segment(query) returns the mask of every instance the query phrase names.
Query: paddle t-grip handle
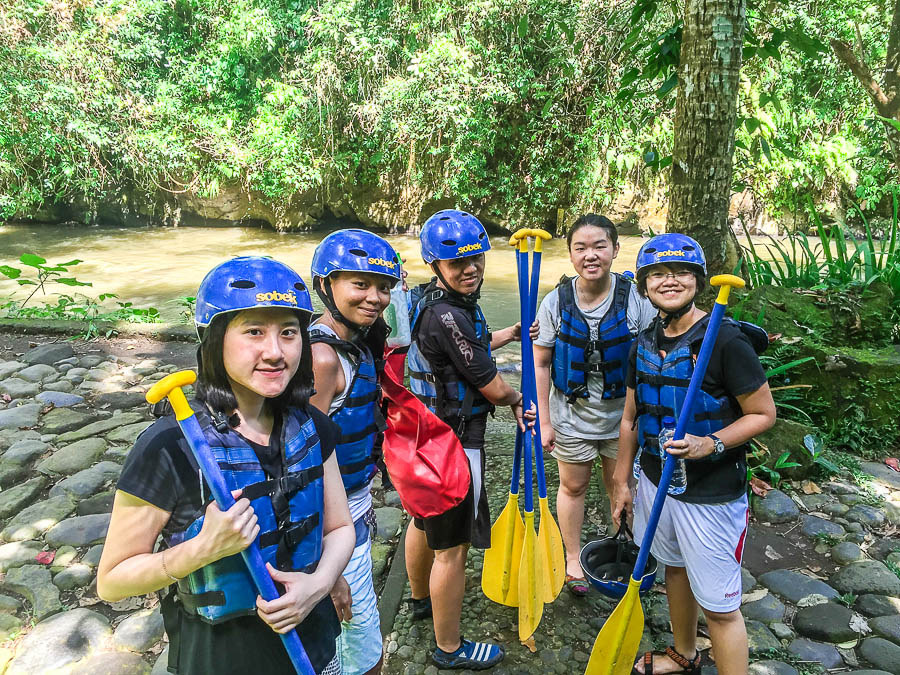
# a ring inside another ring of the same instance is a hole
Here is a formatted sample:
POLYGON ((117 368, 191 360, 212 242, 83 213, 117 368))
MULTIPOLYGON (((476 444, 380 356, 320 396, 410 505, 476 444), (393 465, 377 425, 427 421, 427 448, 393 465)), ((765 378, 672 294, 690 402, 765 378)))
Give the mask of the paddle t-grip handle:
MULTIPOLYGON (((227 511, 235 502, 195 415, 188 402, 181 387, 195 383, 196 375, 192 370, 171 373, 152 386, 146 395, 146 400, 152 405, 168 397, 180 427, 220 510, 227 511)), ((241 553, 260 596, 269 601, 279 598, 279 593, 265 565, 256 540, 241 553)), ((280 635, 291 662, 299 675, 315 675, 315 671, 311 664, 296 630, 280 635)))
MULTIPOLYGON (((719 286, 719 292, 709 319, 697 360, 679 416, 673 440, 683 440, 695 400, 702 383, 723 317, 725 313, 731 288, 745 286, 744 280, 734 275, 717 275, 710 278, 710 286, 719 286)), ((650 553, 650 548, 658 523, 663 505, 675 466, 675 462, 664 462, 658 487, 636 561, 632 577, 636 582, 640 582, 650 553)))

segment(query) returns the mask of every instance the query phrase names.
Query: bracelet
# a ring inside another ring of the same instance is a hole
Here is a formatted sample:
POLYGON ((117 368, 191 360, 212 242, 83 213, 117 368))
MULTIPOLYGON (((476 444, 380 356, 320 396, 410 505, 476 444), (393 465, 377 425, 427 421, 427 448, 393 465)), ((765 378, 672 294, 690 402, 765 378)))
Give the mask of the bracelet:
POLYGON ((165 555, 168 549, 164 549, 161 553, 162 568, 167 577, 174 582, 180 581, 180 579, 172 575, 168 570, 166 566, 166 562, 165 555))

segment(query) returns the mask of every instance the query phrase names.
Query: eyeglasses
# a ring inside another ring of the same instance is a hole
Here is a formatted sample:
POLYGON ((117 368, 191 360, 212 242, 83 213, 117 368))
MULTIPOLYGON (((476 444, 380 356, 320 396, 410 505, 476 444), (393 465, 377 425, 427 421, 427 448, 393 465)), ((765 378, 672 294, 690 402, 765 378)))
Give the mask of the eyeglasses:
POLYGON ((694 277, 694 272, 687 270, 684 270, 676 272, 652 272, 647 275, 647 279, 655 283, 661 283, 670 277, 679 282, 686 282, 694 277))

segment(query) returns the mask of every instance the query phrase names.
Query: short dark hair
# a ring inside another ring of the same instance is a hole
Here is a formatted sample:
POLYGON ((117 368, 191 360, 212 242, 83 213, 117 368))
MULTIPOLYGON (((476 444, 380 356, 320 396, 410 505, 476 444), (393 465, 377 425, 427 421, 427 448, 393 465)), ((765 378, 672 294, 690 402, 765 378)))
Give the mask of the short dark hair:
MULTIPOLYGON (((706 277, 698 271, 699 266, 691 265, 683 265, 679 263, 666 263, 666 266, 676 269, 688 269, 693 272, 696 282, 696 288, 695 297, 699 295, 706 287, 706 277)), ((647 297, 646 279, 649 273, 649 269, 645 268, 638 274, 637 285, 637 290, 642 297, 647 297)))
POLYGON ((566 237, 567 243, 567 248, 571 248, 572 240, 575 232, 584 227, 591 226, 605 229, 613 245, 617 245, 618 233, 615 224, 605 216, 593 213, 590 213, 582 215, 577 219, 568 232, 566 237))
MULTIPOLYGON (((238 407, 237 400, 231 388, 225 367, 223 355, 224 338, 228 325, 240 312, 229 312, 215 316, 203 333, 203 337, 198 353, 198 377, 195 387, 195 397, 217 412, 229 414, 238 407)), ((306 407, 314 390, 314 381, 311 348, 308 329, 311 317, 305 312, 296 312, 299 321, 302 340, 301 356, 298 369, 283 392, 269 402, 273 409, 284 409, 290 407, 306 407)))

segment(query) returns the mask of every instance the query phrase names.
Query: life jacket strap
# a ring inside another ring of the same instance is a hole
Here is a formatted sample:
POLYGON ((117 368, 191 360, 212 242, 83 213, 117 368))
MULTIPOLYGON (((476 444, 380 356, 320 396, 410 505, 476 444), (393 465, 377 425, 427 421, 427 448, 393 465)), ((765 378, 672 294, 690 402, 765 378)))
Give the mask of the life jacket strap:
POLYGON ((300 521, 287 523, 275 530, 261 534, 259 538, 259 544, 262 549, 272 546, 277 546, 276 555, 276 566, 280 569, 288 567, 290 563, 291 551, 299 545, 305 537, 315 530, 319 523, 320 517, 318 512, 300 521))
POLYGON ((311 483, 324 476, 324 468, 322 464, 308 469, 290 473, 281 477, 252 484, 243 488, 242 497, 252 501, 263 496, 270 496, 279 492, 289 499, 298 491, 304 489, 311 483))
POLYGON ((182 588, 180 583, 177 592, 178 599, 186 611, 192 614, 197 614, 199 608, 210 606, 224 606, 226 603, 225 593, 221 590, 209 591, 195 594, 182 588))
POLYGON ((410 370, 409 374, 410 378, 414 379, 428 382, 432 384, 436 384, 437 380, 434 374, 430 372, 422 372, 410 370))
POLYGON ((371 456, 360 461, 345 465, 341 465, 339 468, 341 474, 353 474, 363 470, 375 463, 374 458, 371 456))

